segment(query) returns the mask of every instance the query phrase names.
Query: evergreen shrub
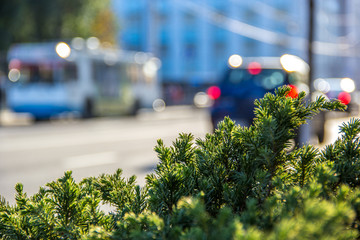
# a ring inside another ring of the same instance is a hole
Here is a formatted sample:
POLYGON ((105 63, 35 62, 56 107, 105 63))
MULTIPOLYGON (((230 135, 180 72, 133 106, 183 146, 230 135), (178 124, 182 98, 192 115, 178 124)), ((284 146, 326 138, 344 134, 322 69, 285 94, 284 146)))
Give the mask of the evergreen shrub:
POLYGON ((298 128, 320 111, 337 110, 344 110, 345 106, 338 101, 328 101, 321 97, 313 102, 306 101, 304 92, 294 99, 286 96, 290 87, 281 87, 273 94, 269 93, 255 103, 255 117, 253 125, 249 127, 241 127, 227 117, 220 123, 214 133, 208 133, 204 139, 194 139, 193 134, 181 133, 169 148, 159 139, 155 150, 160 160, 153 174, 148 174, 144 188, 137 185, 135 176, 128 179, 121 177, 122 171, 84 179, 80 183, 75 182, 70 172, 41 188, 37 194, 29 197, 24 193, 22 184, 16 184, 16 204, 10 206, 3 197, 0 202, 0 239, 224 239, 359 239, 360 207, 360 120, 354 118, 340 127, 340 137, 333 143, 321 150, 311 145, 296 146, 290 149, 291 140, 295 138, 298 128), (104 204, 112 205, 112 211, 106 212, 100 207, 104 204))

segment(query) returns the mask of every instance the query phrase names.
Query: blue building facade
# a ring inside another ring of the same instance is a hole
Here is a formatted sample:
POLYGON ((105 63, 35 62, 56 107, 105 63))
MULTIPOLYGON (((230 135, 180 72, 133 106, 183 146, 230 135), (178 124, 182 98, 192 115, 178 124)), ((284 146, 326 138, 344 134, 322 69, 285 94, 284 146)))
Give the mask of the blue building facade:
POLYGON ((306 57, 305 45, 300 47, 298 42, 293 42, 292 36, 296 40, 306 37, 307 15, 306 7, 303 0, 256 0, 252 1, 234 0, 226 0, 222 1, 214 0, 139 0, 133 1, 117 0, 113 2, 116 15, 118 16, 120 28, 119 43, 122 48, 132 50, 151 51, 162 60, 162 79, 166 82, 204 83, 216 81, 225 65, 229 56, 235 53, 245 56, 279 56, 285 53, 290 53, 306 57))
MULTIPOLYGON (((296 55, 308 61, 307 41, 309 20, 308 0, 254 0, 250 1, 238 0, 140 0, 133 1, 113 0, 114 10, 119 20, 120 32, 118 38, 120 46, 125 49, 147 51, 152 52, 163 61, 161 71, 164 84, 179 84, 197 86, 214 83, 220 78, 229 56, 235 53, 245 56, 280 56, 287 53, 296 55)), ((358 24, 360 20, 357 13, 360 12, 360 2, 356 0, 314 0, 315 6, 315 42, 313 43, 314 59, 313 77, 351 77, 359 84, 360 68, 356 67, 359 63, 360 35, 358 24)))
POLYGON ((359 24, 360 20, 359 16, 360 8, 360 1, 354 0, 346 0, 348 1, 337 0, 323 1, 317 1, 317 10, 315 38, 316 39, 315 48, 317 54, 314 57, 316 65, 316 72, 315 77, 336 77, 340 78, 345 77, 349 77, 355 80, 358 84, 358 89, 360 86, 360 78, 359 80, 360 69, 358 66, 360 63, 359 59, 360 55, 359 51, 360 47, 360 37, 359 24))

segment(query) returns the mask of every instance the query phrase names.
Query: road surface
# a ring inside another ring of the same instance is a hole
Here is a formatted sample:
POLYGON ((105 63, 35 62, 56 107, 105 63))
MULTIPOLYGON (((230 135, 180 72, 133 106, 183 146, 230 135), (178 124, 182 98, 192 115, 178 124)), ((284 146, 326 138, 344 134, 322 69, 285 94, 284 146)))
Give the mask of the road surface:
MULTIPOLYGON (((152 172, 158 161, 156 154, 153 149, 156 144, 157 139, 162 138, 168 147, 181 132, 192 133, 197 137, 204 137, 211 129, 209 115, 207 111, 186 106, 170 107, 160 113, 143 111, 136 117, 110 118, 101 118, 82 121, 77 120, 67 121, 43 122, 35 124, 28 124, 25 116, 20 116, 17 120, 11 119, 13 126, 0 126, 0 195, 6 198, 10 203, 14 203, 14 185, 19 182, 24 183, 24 191, 30 196, 37 192, 39 187, 62 176, 66 170, 71 170, 77 182, 86 177, 97 176, 103 173, 114 173, 117 168, 123 169, 123 176, 127 178, 133 175, 138 177, 137 184, 144 185, 146 175, 152 172)), ((347 117, 329 119, 326 123, 325 144, 331 143, 338 137, 339 125, 350 118, 347 117)))
POLYGON ((206 133, 211 131, 209 116, 207 111, 186 106, 170 107, 162 113, 148 112, 142 112, 136 117, 110 118, 102 118, 83 121, 68 121, 42 122, 35 124, 16 124, 19 126, 6 126, 0 127, 0 195, 10 202, 14 204, 14 185, 19 182, 24 183, 24 191, 30 196, 37 192, 39 187, 62 176, 66 170, 71 170, 77 182, 86 177, 97 176, 103 173, 114 173, 117 168, 123 169, 123 176, 127 178, 133 175, 138 177, 137 184, 144 185, 146 175, 152 172, 158 161, 154 148, 156 144, 157 139, 162 138, 168 147, 181 132, 193 133, 195 137, 204 137, 206 133))

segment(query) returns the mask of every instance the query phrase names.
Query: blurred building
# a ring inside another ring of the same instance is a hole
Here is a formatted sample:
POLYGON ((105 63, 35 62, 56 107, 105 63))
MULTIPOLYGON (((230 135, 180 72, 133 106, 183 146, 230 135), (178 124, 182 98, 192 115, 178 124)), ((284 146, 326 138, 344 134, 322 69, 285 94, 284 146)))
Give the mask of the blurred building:
MULTIPOLYGON (((139 0, 135 1, 117 0, 113 2, 115 11, 119 19, 120 28, 119 43, 123 49, 134 50, 151 51, 162 60, 162 77, 165 84, 177 83, 182 85, 201 86, 205 84, 211 84, 219 78, 229 56, 235 53, 245 56, 279 56, 285 53, 295 54, 307 60, 308 8, 308 0, 255 0, 251 1, 239 0, 139 0)), ((316 24, 315 63, 318 68, 314 70, 314 77, 330 77, 335 74, 343 76, 354 70, 357 58, 351 50, 347 49, 345 54, 343 47, 350 45, 354 48, 360 31, 355 31, 357 22, 355 9, 359 9, 359 0, 314 0, 316 6, 315 19, 316 24)))
POLYGON ((349 0, 345 1, 341 0, 333 0, 329 1, 319 0, 316 3, 316 22, 315 29, 316 35, 315 37, 316 41, 315 46, 317 49, 317 53, 314 57, 316 68, 314 77, 349 77, 355 79, 358 84, 360 84, 359 74, 360 69, 356 66, 359 64, 360 31, 359 24, 360 1, 356 0, 349 0))

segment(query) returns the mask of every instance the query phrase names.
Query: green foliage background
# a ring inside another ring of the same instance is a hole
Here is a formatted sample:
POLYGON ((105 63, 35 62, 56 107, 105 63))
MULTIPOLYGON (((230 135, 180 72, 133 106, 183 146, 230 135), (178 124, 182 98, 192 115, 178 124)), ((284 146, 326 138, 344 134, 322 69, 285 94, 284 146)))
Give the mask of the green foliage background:
POLYGON ((278 88, 275 94, 266 94, 263 99, 256 101, 255 117, 254 124, 249 127, 238 126, 227 117, 220 123, 214 133, 208 135, 203 139, 195 139, 191 134, 181 133, 169 148, 160 139, 155 149, 159 157, 159 162, 154 173, 147 176, 147 184, 142 188, 137 186, 135 177, 125 179, 121 177, 121 169, 114 173, 84 179, 76 184, 70 172, 66 172, 64 177, 49 183, 33 196, 29 197, 23 191, 22 183, 16 185, 16 204, 12 207, 3 198, 0 205, 0 238, 5 239, 359 239, 360 203, 360 147, 359 143, 360 120, 354 119, 340 127, 341 135, 334 143, 321 150, 310 145, 296 146, 290 150, 290 142, 296 135, 296 130, 319 111, 341 109, 346 107, 337 101, 330 102, 321 97, 314 102, 306 102, 304 92, 294 99, 287 97, 288 87, 278 88), (113 209, 109 214, 101 209, 104 204, 109 206, 113 209))
POLYGON ((110 0, 14 0, 1 0, 0 7, 0 50, 7 50, 12 43, 27 42, 34 42, 64 39, 79 37, 87 38, 91 36, 96 36, 102 41, 106 41, 114 44, 117 30, 115 17, 110 10, 110 0))

